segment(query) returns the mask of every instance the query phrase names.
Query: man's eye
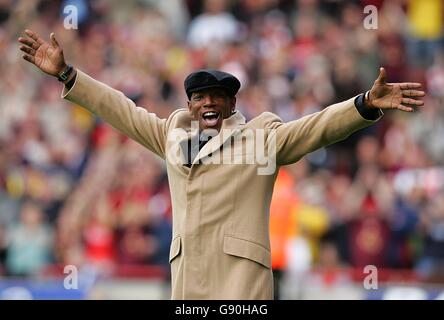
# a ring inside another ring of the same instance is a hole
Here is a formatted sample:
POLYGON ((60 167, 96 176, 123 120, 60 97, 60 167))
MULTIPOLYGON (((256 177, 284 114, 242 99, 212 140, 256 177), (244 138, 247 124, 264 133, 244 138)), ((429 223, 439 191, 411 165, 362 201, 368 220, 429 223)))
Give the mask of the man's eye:
POLYGON ((215 97, 220 98, 225 96, 225 92, 221 91, 215 91, 214 94, 215 97))
POLYGON ((202 96, 200 95, 195 96, 193 99, 196 100, 201 100, 202 98, 202 96))

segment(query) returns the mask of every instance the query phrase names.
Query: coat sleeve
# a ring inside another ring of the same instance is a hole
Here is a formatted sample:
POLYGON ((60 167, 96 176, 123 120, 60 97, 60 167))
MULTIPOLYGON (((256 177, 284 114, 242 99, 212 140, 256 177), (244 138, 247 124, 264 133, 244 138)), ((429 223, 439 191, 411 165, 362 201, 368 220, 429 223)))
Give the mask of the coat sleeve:
POLYGON ((125 135, 138 142, 162 158, 165 158, 165 149, 167 120, 158 118, 154 113, 150 113, 146 109, 136 106, 134 102, 128 98, 121 92, 110 87, 96 80, 79 70, 77 70, 77 76, 74 84, 69 90, 65 87, 62 93, 62 98, 79 105, 85 108, 95 114, 125 135))
POLYGON ((332 105, 319 112, 308 115, 296 120, 284 123, 276 115, 268 116, 268 121, 267 128, 275 131, 276 143, 276 161, 278 165, 284 165, 294 163, 307 154, 320 148, 344 139, 354 132, 370 125, 379 120, 383 114, 380 110, 380 116, 375 120, 368 120, 362 117, 358 111, 354 103, 356 97, 343 102, 332 105))

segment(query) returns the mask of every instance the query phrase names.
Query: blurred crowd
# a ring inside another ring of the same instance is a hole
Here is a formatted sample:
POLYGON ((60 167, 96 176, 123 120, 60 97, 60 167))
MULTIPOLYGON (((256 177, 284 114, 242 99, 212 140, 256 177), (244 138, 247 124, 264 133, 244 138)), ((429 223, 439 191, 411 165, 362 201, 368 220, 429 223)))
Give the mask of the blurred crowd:
POLYGON ((272 204, 270 225, 274 268, 276 273, 301 272, 315 268, 363 267, 369 265, 390 269, 411 270, 423 281, 443 281, 444 277, 444 86, 444 3, 440 0, 370 0, 366 1, 312 0, 93 0, 0 0, 0 276, 36 276, 52 265, 92 266, 108 275, 121 265, 158 265, 168 270, 168 255, 171 236, 171 204, 164 164, 154 155, 118 133, 86 111, 61 99, 62 85, 22 60, 16 40, 28 27, 46 38, 54 31, 67 61, 97 79, 123 92, 139 105, 163 118, 187 103, 182 81, 191 71, 201 68, 216 68, 235 74, 242 82, 236 106, 249 119, 270 110, 287 121, 321 110, 330 104, 350 98, 371 88, 381 66, 385 66, 390 82, 422 82, 427 92, 425 107, 413 113, 389 112, 377 124, 354 134, 344 141, 312 153, 295 165, 282 168, 277 181, 272 204), (78 14, 78 29, 65 29, 63 23, 70 15, 64 8, 74 5, 78 14), (364 24, 370 4, 377 11, 370 28, 364 24))

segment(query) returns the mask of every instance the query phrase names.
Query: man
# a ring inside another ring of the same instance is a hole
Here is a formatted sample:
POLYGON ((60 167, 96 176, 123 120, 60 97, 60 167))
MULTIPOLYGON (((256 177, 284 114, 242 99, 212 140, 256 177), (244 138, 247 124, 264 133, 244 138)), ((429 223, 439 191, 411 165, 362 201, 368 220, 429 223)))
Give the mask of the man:
POLYGON ((172 274, 172 299, 273 299, 273 289, 269 237, 269 208, 275 179, 280 166, 296 162, 306 154, 324 146, 345 138, 353 132, 372 124, 382 116, 381 109, 397 109, 410 112, 417 106, 422 106, 424 102, 416 99, 425 95, 418 83, 405 83, 387 84, 383 67, 370 92, 328 107, 322 111, 285 124, 274 114, 266 112, 248 122, 235 108, 240 83, 234 76, 220 71, 203 70, 190 74, 185 81, 185 89, 189 99, 187 109, 176 110, 166 119, 159 119, 156 115, 138 107, 121 93, 75 69, 65 63, 62 50, 55 38, 54 34, 50 34, 50 43, 46 42, 34 32, 26 30, 27 38, 19 37, 20 49, 26 54, 22 57, 35 65, 47 74, 58 77, 65 85, 62 97, 83 107, 96 114, 120 131, 166 160, 173 207, 173 234, 170 255, 172 274), (253 154, 250 146, 253 141, 258 149, 264 146, 276 167, 262 172, 258 161, 245 163, 244 159, 253 154), (212 159, 224 160, 222 165, 212 159))

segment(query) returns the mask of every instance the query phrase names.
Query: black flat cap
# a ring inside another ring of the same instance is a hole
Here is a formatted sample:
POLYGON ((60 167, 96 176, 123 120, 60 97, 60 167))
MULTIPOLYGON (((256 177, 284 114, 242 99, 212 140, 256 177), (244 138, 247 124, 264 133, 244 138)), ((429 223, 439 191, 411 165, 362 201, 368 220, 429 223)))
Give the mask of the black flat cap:
POLYGON ((241 85, 239 80, 231 74, 217 70, 212 70, 209 69, 205 70, 201 70, 194 72, 187 76, 184 82, 184 86, 189 100, 193 92, 199 91, 205 89, 219 87, 225 89, 230 96, 235 96, 240 88, 241 85))

